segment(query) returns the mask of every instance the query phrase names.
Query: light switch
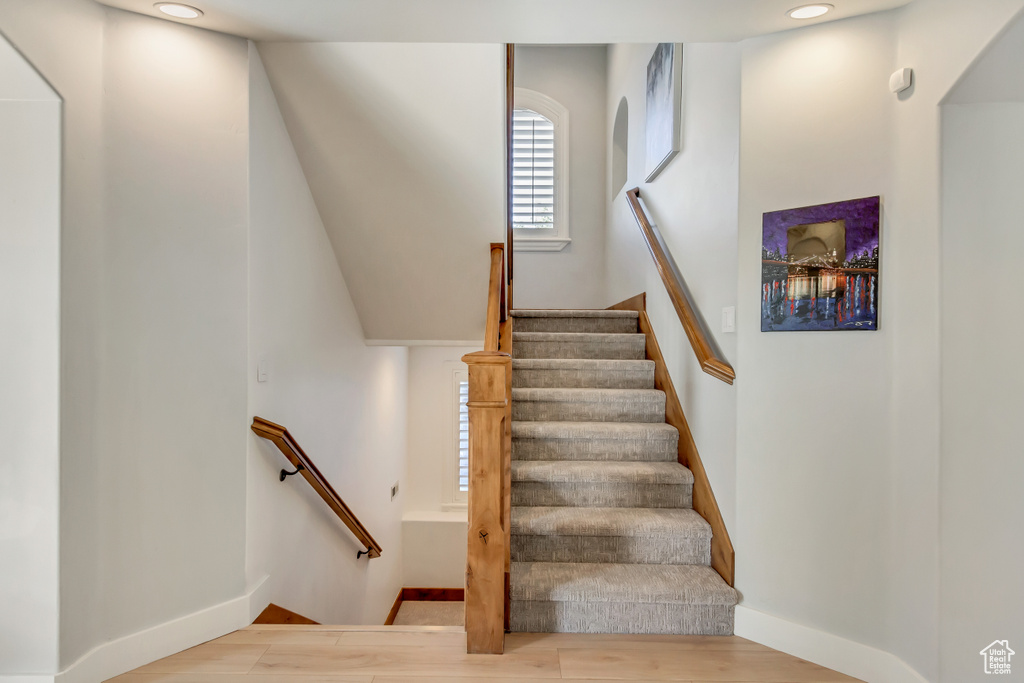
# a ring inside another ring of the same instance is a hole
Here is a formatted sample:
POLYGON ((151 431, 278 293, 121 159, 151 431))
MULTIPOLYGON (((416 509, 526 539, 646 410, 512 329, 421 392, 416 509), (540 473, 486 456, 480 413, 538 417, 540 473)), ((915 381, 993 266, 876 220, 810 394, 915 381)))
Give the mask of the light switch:
POLYGON ((268 382, 270 371, 269 362, 266 358, 261 358, 258 360, 257 373, 257 382, 268 382))
POLYGON ((726 307, 722 309, 722 333, 735 333, 735 306, 730 307, 726 307))

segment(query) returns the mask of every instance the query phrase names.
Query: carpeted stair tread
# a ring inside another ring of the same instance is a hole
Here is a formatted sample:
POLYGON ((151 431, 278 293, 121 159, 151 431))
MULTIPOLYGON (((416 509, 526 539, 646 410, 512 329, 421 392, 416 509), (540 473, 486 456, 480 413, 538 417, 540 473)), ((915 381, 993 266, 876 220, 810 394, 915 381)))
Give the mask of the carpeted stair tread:
POLYGON ((634 536, 657 537, 694 537, 710 539, 712 531, 709 524, 692 509, 644 508, 585 508, 563 507, 527 507, 515 506, 511 512, 511 534, 516 535, 570 536, 634 536))
POLYGON ((512 439, 533 439, 588 440, 596 439, 607 440, 632 440, 665 441, 675 443, 679 440, 676 428, 666 423, 583 422, 525 421, 512 421, 512 439))
POLYGON ((709 524, 692 509, 652 508, 641 506, 632 508, 612 507, 595 507, 591 508, 513 505, 511 516, 511 559, 515 562, 561 562, 636 564, 681 564, 710 565, 712 532, 709 524))
POLYGON ((664 392, 654 389, 617 389, 552 387, 554 388, 512 388, 512 402, 528 402, 533 401, 556 402, 615 403, 624 402, 643 402, 655 404, 664 404, 665 398, 664 392))
POLYGON ((646 342, 645 336, 641 333, 602 333, 580 332, 518 332, 513 329, 513 350, 516 342, 553 342, 566 343, 617 344, 626 341, 646 342))
POLYGON ((703 565, 581 563, 513 562, 511 566, 511 600, 594 603, 605 602, 638 604, 643 603, 734 606, 737 601, 737 592, 727 584, 713 568, 703 565))
POLYGON ((575 483, 608 484, 673 485, 692 486, 694 479, 690 470, 677 463, 667 462, 619 462, 559 461, 512 461, 511 466, 512 482, 575 483))
POLYGON ((512 311, 512 317, 517 318, 566 318, 570 317, 585 318, 615 318, 638 319, 638 311, 628 310, 590 309, 518 309, 512 311))
POLYGON ((513 328, 513 358, 524 359, 562 358, 569 359, 611 359, 644 360, 646 356, 646 339, 643 334, 632 332, 559 332, 541 331, 535 332, 517 331, 513 328))
POLYGON ((514 359, 513 364, 513 387, 522 388, 630 388, 650 389, 654 387, 655 362, 647 360, 564 359, 514 359))
POLYGON ((606 333, 625 334, 638 332, 638 315, 636 311, 582 310, 525 310, 513 312, 516 332, 606 333))
POLYGON ((575 369, 616 370, 644 367, 654 367, 654 361, 629 359, 581 359, 552 358, 548 359, 513 359, 513 370, 528 369, 547 369, 552 370, 575 369))
POLYGON ((512 421, 512 459, 520 460, 646 461, 676 462, 678 458, 678 430, 665 423, 589 422, 512 421))
POLYGON ((553 388, 512 388, 512 420, 568 421, 601 421, 659 423, 665 421, 665 394, 659 390, 651 389, 553 388))
POLYGON ((513 460, 512 465, 511 501, 513 506, 562 506, 582 508, 692 508, 692 472, 675 462, 539 460, 513 460))

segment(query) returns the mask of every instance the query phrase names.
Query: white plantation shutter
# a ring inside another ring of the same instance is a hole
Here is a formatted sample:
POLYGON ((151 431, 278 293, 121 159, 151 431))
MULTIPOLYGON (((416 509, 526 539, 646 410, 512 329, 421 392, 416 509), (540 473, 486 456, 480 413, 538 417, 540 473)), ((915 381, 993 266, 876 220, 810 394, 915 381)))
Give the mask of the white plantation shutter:
POLYGON ((555 134, 553 122, 531 109, 515 109, 513 115, 513 225, 514 229, 554 228, 555 198, 555 134))
POLYGON ((468 492, 469 470, 469 436, 468 409, 467 405, 468 399, 468 389, 469 385, 467 381, 460 381, 458 385, 459 391, 458 399, 459 403, 458 419, 458 451, 457 492, 468 492))

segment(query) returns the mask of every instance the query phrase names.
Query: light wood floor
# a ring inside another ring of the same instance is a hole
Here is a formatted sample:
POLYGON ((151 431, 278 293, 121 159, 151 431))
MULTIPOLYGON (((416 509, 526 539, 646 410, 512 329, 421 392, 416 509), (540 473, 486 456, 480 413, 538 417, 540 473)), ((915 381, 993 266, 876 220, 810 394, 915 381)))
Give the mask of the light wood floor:
POLYGON ((573 634, 508 634, 505 655, 466 655, 464 631, 458 627, 393 627, 279 626, 253 626, 145 666, 110 681, 118 683, 411 683, 415 681, 426 683, 482 683, 498 680, 532 683, 566 678, 581 683, 610 680, 631 682, 680 681, 699 683, 820 683, 853 682, 857 680, 738 637, 577 635, 573 634))

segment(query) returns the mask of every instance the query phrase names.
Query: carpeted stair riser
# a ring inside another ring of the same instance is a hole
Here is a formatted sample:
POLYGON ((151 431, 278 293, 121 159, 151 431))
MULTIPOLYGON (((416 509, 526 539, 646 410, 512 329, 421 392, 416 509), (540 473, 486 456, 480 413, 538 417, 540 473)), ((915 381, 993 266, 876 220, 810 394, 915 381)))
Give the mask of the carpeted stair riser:
POLYGON ((512 438, 512 460, 566 460, 589 461, 639 461, 674 462, 678 460, 677 446, 674 442, 636 440, 595 440, 583 442, 561 439, 512 438))
POLYGON ((654 389, 654 377, 655 365, 653 361, 625 360, 534 359, 518 359, 513 361, 513 388, 601 388, 624 389, 654 389))
POLYGON ((533 536, 512 534, 511 539, 512 560, 530 562, 583 562, 606 563, 661 564, 703 564, 710 562, 710 537, 703 539, 680 538, 678 543, 668 545, 666 537, 622 536, 533 536))
POLYGON ((690 509, 540 507, 512 507, 511 554, 513 562, 577 562, 634 564, 709 564, 712 532, 709 524, 690 509))
POLYGON ((510 631, 514 632, 543 633, 667 634, 728 636, 733 634, 734 606, 728 605, 651 604, 529 601, 512 600, 511 605, 510 631))
POLYGON ((622 633, 667 633, 728 635, 732 633, 733 606, 736 602, 736 591, 724 583, 714 570, 707 566, 524 562, 513 562, 511 568, 511 625, 513 631, 547 632, 622 633))
POLYGON ((511 468, 512 489, 511 498, 513 506, 555 506, 633 508, 681 508, 692 506, 693 473, 677 463, 627 462, 602 462, 514 461, 511 468))
POLYGON ((588 334, 562 333, 534 333, 513 331, 513 357, 517 359, 593 359, 616 360, 644 360, 646 356, 646 341, 643 334, 588 334))
POLYGON ((735 604, 737 592, 724 583, 715 570, 708 566, 680 565, 652 565, 573 563, 541 563, 513 562, 511 568, 511 599, 530 601, 569 601, 689 604, 735 604))
POLYGON ((513 388, 512 393, 512 417, 513 421, 594 422, 663 423, 665 419, 665 393, 654 390, 572 389, 545 388, 541 389, 523 388, 513 388))
POLYGON ((587 333, 637 333, 638 325, 636 313, 631 316, 601 317, 529 317, 515 316, 514 328, 515 332, 564 332, 587 333))
POLYGON ((529 535, 512 533, 511 546, 512 561, 523 562, 579 562, 633 564, 708 564, 710 560, 710 532, 700 537, 678 536, 638 536, 529 535))
POLYGON ((599 461, 649 461, 676 462, 678 457, 678 431, 666 424, 650 424, 522 421, 512 423, 512 459, 545 461, 556 460, 599 461))
POLYGON ((512 506, 564 506, 587 507, 628 507, 671 508, 688 507, 692 505, 692 488, 685 485, 663 485, 612 483, 599 484, 583 482, 576 483, 520 482, 512 486, 511 501, 512 506))

